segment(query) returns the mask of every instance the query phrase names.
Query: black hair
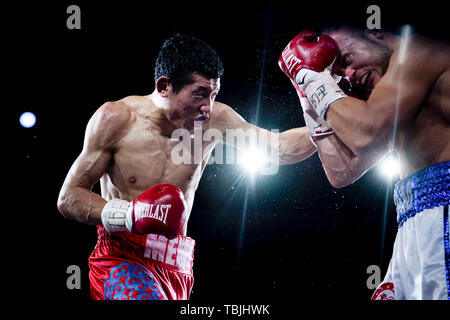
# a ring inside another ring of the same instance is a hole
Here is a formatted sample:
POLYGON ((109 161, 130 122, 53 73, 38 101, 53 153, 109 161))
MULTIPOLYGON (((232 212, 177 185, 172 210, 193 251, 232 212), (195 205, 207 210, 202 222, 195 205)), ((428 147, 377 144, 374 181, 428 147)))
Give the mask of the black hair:
MULTIPOLYGON (((335 21, 337 22, 332 22, 322 26, 320 33, 325 34, 329 34, 335 31, 344 30, 350 33, 355 37, 359 38, 363 40, 371 40, 367 36, 366 32, 370 30, 365 23, 352 21, 335 21)), ((373 29, 374 32, 379 31, 386 33, 395 34, 400 36, 403 25, 397 25, 384 23, 381 29, 373 29)))
POLYGON ((323 27, 320 33, 325 34, 329 34, 335 31, 344 30, 347 32, 349 32, 354 36, 361 39, 367 39, 365 32, 367 29, 365 25, 359 23, 349 22, 337 22, 335 23, 331 23, 324 26, 323 27))
POLYGON ((162 76, 167 77, 172 85, 174 92, 177 92, 185 85, 193 82, 192 74, 197 73, 209 79, 215 79, 221 77, 224 70, 222 62, 217 53, 205 42, 197 38, 180 34, 176 34, 169 39, 165 40, 157 56, 155 67, 155 81, 162 76))

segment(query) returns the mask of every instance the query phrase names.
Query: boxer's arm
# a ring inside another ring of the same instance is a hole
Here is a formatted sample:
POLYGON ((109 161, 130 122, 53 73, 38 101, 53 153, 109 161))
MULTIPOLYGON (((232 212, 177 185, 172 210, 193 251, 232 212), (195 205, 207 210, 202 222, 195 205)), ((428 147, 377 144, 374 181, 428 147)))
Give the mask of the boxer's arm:
POLYGON ((317 151, 316 147, 314 145, 311 140, 307 127, 301 127, 297 128, 290 129, 279 134, 279 157, 280 165, 287 165, 295 163, 300 162, 307 158, 317 151))
POLYGON ((352 183, 358 179, 368 170, 374 165, 372 158, 357 157, 338 137, 330 127, 328 123, 324 122, 319 118, 314 119, 311 114, 317 116, 310 103, 306 97, 304 97, 295 82, 293 82, 299 96, 300 102, 304 111, 303 115, 310 134, 318 150, 319 157, 328 179, 331 185, 336 188, 342 188, 352 183))
POLYGON ((332 134, 318 139, 316 141, 319 157, 330 184, 335 188, 341 188, 351 184, 357 180, 366 172, 376 164, 373 157, 356 157, 350 149, 346 147, 336 134, 332 134))
POLYGON ((91 191, 93 187, 106 172, 113 156, 115 145, 126 129, 130 118, 130 113, 127 107, 123 103, 117 102, 108 102, 98 109, 92 117, 87 125, 83 147, 82 151, 71 167, 66 177, 60 192, 57 205, 59 210, 64 217, 88 224, 101 224, 101 213, 106 201, 99 195, 91 191))
MULTIPOLYGON (((215 116, 211 118, 211 126, 217 128, 225 135, 227 134, 226 130, 234 129, 236 134, 240 129, 243 134, 249 135, 251 130, 258 139, 258 146, 267 148, 271 155, 278 154, 278 164, 285 165, 296 163, 301 161, 309 157, 317 150, 311 141, 307 127, 294 128, 280 133, 267 130, 256 126, 249 123, 244 119, 229 106, 216 102, 217 107, 215 116), (261 142, 262 141, 264 141, 264 147, 261 142), (264 140, 260 140, 261 136, 264 140)), ((230 140, 225 141, 229 144, 230 140)), ((239 147, 237 144, 233 146, 239 147)))
POLYGON ((393 147, 394 130, 399 130, 414 117, 420 107, 433 84, 442 71, 443 61, 430 55, 428 49, 420 47, 413 50, 409 50, 402 62, 399 52, 394 52, 387 70, 374 89, 367 102, 351 97, 344 98, 331 103, 325 118, 344 144, 350 148, 356 156, 373 157, 380 158, 393 147))

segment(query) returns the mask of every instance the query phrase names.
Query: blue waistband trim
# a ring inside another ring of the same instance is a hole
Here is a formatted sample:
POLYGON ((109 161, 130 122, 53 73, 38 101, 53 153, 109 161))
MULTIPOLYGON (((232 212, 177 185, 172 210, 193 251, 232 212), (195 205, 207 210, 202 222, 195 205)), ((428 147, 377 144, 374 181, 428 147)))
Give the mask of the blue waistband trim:
POLYGON ((447 205, 444 209, 444 238, 445 260, 446 280, 447 284, 447 299, 450 300, 450 253, 449 232, 449 206, 447 205))
POLYGON ((418 213, 426 209, 431 209, 435 207, 446 205, 450 203, 450 162, 444 162, 430 166, 410 175, 396 184, 394 191, 394 201, 396 205, 398 226, 401 227, 406 220, 414 216, 418 213))

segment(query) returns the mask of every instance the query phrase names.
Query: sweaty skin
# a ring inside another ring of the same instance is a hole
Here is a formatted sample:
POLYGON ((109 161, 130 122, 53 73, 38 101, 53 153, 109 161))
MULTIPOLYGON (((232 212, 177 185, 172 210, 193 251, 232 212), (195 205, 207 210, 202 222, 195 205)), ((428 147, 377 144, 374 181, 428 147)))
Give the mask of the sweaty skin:
MULTIPOLYGON (((230 107, 214 100, 220 86, 219 79, 211 80, 195 74, 193 83, 184 87, 179 93, 174 93, 170 85, 160 89, 160 82, 152 94, 145 96, 131 96, 115 102, 107 102, 97 110, 88 123, 82 152, 72 166, 63 184, 58 201, 58 208, 65 217, 87 224, 101 224, 101 211, 107 201, 116 198, 131 201, 151 186, 163 183, 168 183, 178 186, 184 194, 190 214, 196 190, 209 157, 217 141, 203 141, 201 160, 190 164, 175 164, 171 158, 172 149, 181 142, 172 138, 172 133, 178 128, 184 128, 192 132, 194 125, 194 119, 205 118, 202 122, 202 131, 212 128, 219 130, 225 138, 225 129, 252 129, 270 134, 267 130, 250 125, 230 107), (101 187, 101 196, 90 191, 99 180, 101 187)), ((299 162, 313 154, 316 150, 310 140, 307 127, 290 129, 278 134, 279 142, 279 161, 281 165, 299 162)), ((181 234, 186 235, 187 220, 181 234)))
POLYGON ((386 64, 362 43, 352 38, 344 29, 328 34, 336 40, 342 54, 334 71, 341 69, 339 73, 346 76, 355 84, 373 89, 367 101, 350 97, 337 100, 331 104, 325 118, 336 133, 317 142, 320 157, 331 184, 336 187, 342 187, 355 181, 365 172, 372 167, 390 150, 397 150, 402 165, 400 175, 401 179, 416 171, 434 164, 450 160, 450 48, 448 44, 424 38, 418 35, 410 36, 407 42, 396 36, 373 39, 382 41, 394 50, 386 64))

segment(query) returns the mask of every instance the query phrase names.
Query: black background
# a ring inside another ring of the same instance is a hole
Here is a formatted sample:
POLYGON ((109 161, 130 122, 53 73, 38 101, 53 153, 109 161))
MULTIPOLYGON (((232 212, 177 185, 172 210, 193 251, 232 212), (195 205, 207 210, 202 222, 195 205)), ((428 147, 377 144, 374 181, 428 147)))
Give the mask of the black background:
MULTIPOLYGON (((335 21, 366 22, 368 2, 283 1, 247 3, 243 1, 172 1, 166 2, 112 1, 62 1, 58 3, 22 2, 4 6, 2 11, 4 89, 3 94, 3 142, 1 146, 4 184, 3 198, 4 264, 11 275, 11 296, 15 298, 49 301, 89 302, 88 258, 96 242, 96 228, 64 219, 56 208, 58 193, 67 172, 81 150, 85 127, 92 114, 101 104, 130 95, 145 95, 154 91, 153 71, 156 55, 162 42, 176 32, 197 36, 211 45, 222 58, 225 68, 221 91, 217 99, 231 106, 248 121, 268 129, 284 130, 304 125, 297 96, 289 81, 278 68, 277 59, 287 42, 303 29, 315 29, 335 21), (81 266, 82 290, 68 290, 66 285, 68 265, 81 266), (77 4, 81 9, 81 30, 67 30, 67 6, 77 4), (37 117, 37 126, 26 130, 19 125, 18 118, 24 111, 33 111, 37 117), (261 103, 256 114, 259 93, 261 103)), ((374 168, 351 186, 336 191, 329 185, 316 153, 302 163, 281 167, 277 175, 237 179, 242 172, 236 165, 208 165, 200 183, 188 227, 188 235, 196 240, 194 267, 195 282, 190 303, 201 305, 241 303, 272 304, 274 314, 315 305, 328 305, 338 301, 367 306, 373 291, 366 287, 368 265, 379 265, 384 277, 391 254, 396 230, 395 210, 392 198, 394 180, 388 181, 374 168), (246 193, 248 197, 246 211, 244 205, 246 193)), ((448 30, 445 19, 448 14, 438 1, 427 1, 426 5, 416 2, 375 2, 381 7, 381 25, 398 31, 403 24, 411 24, 414 30, 445 37, 448 30)))

